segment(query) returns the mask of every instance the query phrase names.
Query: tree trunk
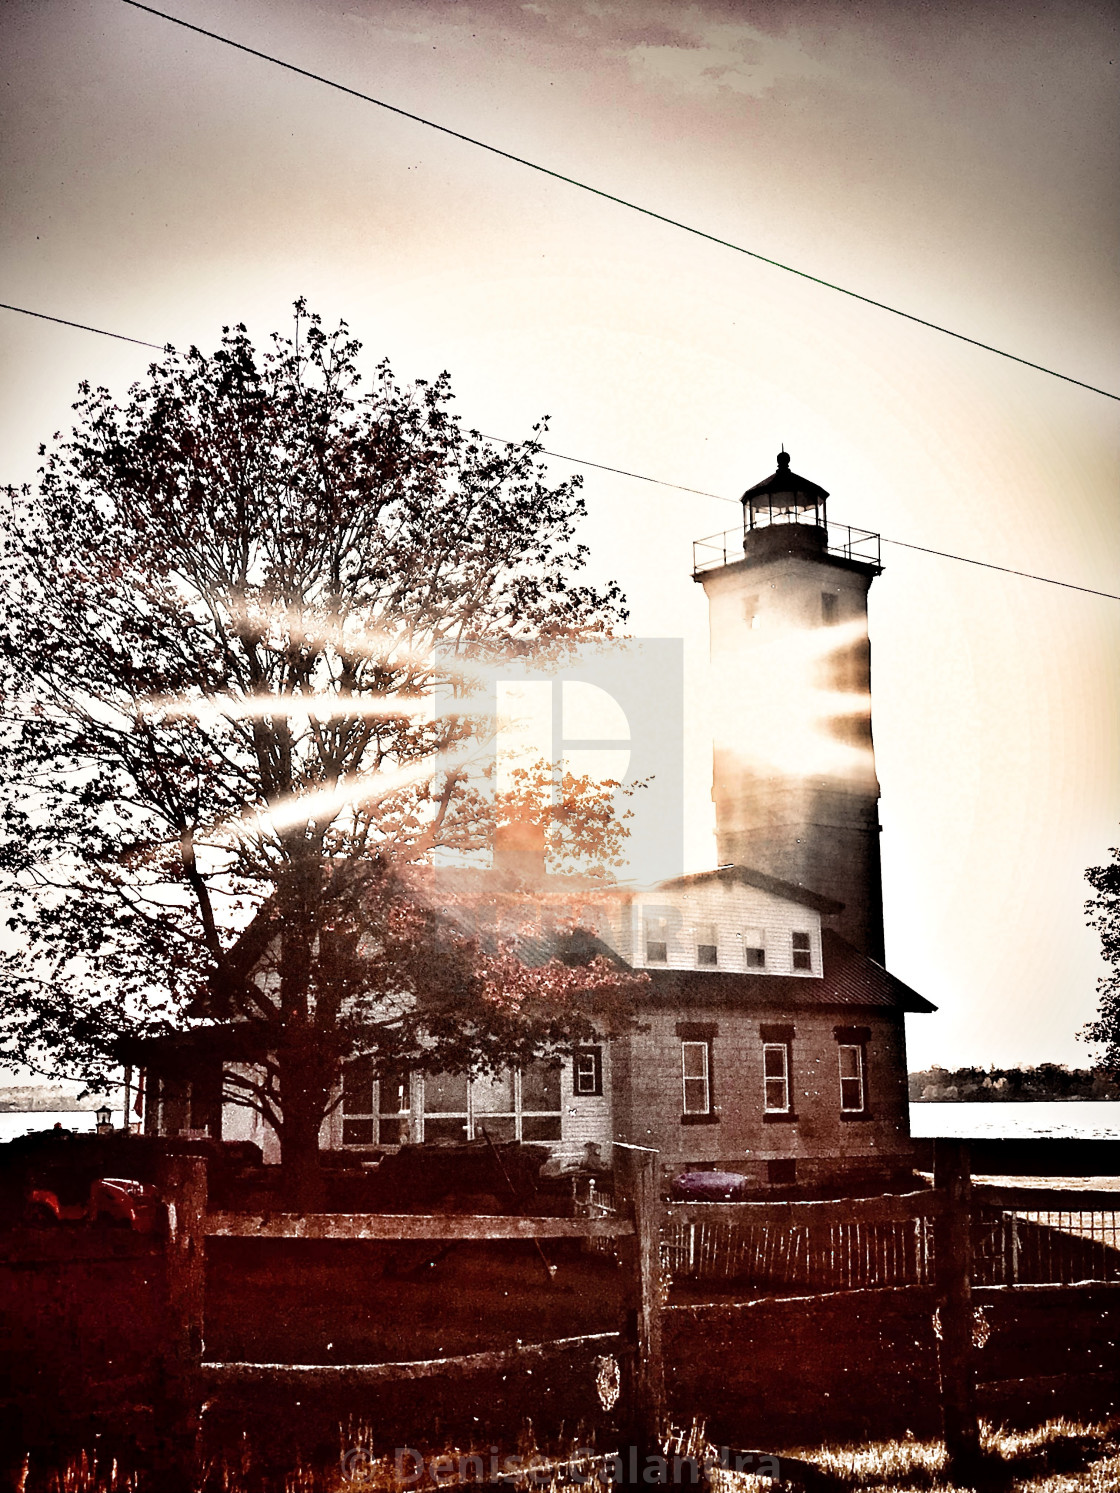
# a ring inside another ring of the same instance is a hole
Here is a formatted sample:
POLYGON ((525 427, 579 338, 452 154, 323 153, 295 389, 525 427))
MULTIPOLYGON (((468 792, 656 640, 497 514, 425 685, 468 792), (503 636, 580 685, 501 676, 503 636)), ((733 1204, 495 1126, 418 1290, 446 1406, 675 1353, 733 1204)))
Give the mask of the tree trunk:
POLYGON ((320 1034, 316 1030, 311 993, 313 955, 323 867, 300 840, 293 844, 293 861, 283 887, 280 951, 280 997, 281 1039, 278 1050, 281 1123, 282 1189, 287 1209, 303 1212, 320 1210, 325 1198, 318 1143, 320 1126, 326 1107, 327 1091, 321 1059, 320 1034))
POLYGON ((282 1190, 285 1208, 297 1212, 321 1211, 325 1200, 325 1187, 319 1152, 319 1136, 323 1107, 310 1092, 282 1067, 281 1074, 281 1096, 283 1115, 280 1138, 281 1146, 282 1190))

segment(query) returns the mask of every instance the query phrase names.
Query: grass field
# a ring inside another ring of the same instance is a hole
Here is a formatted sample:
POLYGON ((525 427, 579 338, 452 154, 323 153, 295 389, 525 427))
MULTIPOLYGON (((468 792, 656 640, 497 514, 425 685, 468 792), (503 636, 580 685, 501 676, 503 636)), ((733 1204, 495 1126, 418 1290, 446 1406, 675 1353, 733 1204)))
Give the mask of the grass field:
MULTIPOLYGON (((1023 1432, 984 1427, 984 1465, 974 1479, 961 1482, 946 1475, 940 1442, 906 1440, 847 1446, 810 1446, 783 1449, 829 1474, 836 1493, 1063 1493, 1116 1493, 1120 1488, 1120 1417, 1096 1423, 1058 1419, 1023 1432)), ((205 1459, 196 1484, 198 1493, 403 1493, 390 1458, 374 1456, 368 1428, 339 1428, 343 1456, 331 1465, 300 1464, 283 1470, 261 1467, 247 1446, 240 1456, 205 1459), (354 1448, 364 1442, 371 1450, 355 1459, 354 1448)), ((154 1471, 126 1467, 116 1460, 85 1452, 54 1468, 30 1458, 15 1467, 14 1493, 161 1493, 164 1478, 154 1471)), ((608 1486, 586 1465, 575 1478, 550 1479, 530 1440, 523 1439, 518 1449, 524 1467, 538 1463, 537 1473, 518 1480, 523 1487, 549 1493, 570 1493, 574 1486, 600 1493, 608 1486)), ((778 1488, 797 1488, 797 1482, 776 1484, 768 1477, 717 1471, 712 1482, 715 1493, 775 1493, 778 1488)), ((446 1475, 435 1480, 427 1475, 406 1485, 415 1493, 463 1486, 455 1472, 461 1456, 469 1458, 474 1448, 456 1446, 445 1451, 446 1475)), ((702 1454, 704 1442, 697 1426, 673 1439, 669 1448, 687 1456, 702 1454)))
MULTIPOLYGON (((943 1446, 939 1442, 897 1441, 845 1447, 802 1447, 790 1451, 835 1476, 837 1488, 862 1493, 961 1493, 965 1490, 988 1493, 1117 1493, 1120 1488, 1120 1417, 1109 1421, 1086 1424, 1060 1418, 1028 1431, 1012 1431, 984 1426, 983 1442, 985 1462, 976 1479, 960 1483, 945 1475, 943 1446)), ((775 1485, 767 1479, 725 1474, 722 1479, 732 1493, 768 1493, 775 1485)))

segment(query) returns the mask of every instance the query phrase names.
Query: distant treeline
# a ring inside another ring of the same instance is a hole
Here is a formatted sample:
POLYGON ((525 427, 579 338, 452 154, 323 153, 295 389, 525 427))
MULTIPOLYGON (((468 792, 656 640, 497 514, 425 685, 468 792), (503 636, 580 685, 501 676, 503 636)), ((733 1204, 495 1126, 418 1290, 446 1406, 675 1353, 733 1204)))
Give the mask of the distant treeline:
POLYGON ((909 1096, 912 1101, 981 1101, 1070 1100, 1120 1100, 1120 1082, 1099 1068, 1072 1069, 1064 1065, 1046 1063, 1035 1067, 1005 1069, 972 1067, 948 1069, 937 1066, 909 1074, 909 1096))
POLYGON ((79 1101, 72 1092, 67 1092, 43 1085, 9 1085, 0 1087, 0 1113, 21 1112, 85 1112, 96 1108, 99 1102, 96 1098, 79 1101))

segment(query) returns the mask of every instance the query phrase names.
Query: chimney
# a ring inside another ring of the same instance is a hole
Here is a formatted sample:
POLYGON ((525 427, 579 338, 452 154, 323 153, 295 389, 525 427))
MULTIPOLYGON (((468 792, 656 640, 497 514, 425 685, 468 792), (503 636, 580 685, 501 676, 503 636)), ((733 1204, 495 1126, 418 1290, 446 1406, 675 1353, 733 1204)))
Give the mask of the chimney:
POLYGON ((493 868, 521 881, 540 881, 545 875, 545 824, 519 819, 495 827, 493 839, 493 868))

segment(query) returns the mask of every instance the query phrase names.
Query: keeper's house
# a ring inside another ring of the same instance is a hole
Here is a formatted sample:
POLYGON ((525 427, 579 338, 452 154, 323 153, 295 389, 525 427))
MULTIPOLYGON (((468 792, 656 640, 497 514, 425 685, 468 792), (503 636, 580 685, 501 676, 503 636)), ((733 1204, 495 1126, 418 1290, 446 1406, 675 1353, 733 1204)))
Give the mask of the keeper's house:
MULTIPOLYGON (((821 922, 841 910, 835 901, 744 867, 728 867, 668 882, 647 892, 619 893, 584 917, 598 925, 586 953, 606 953, 649 976, 631 1032, 547 1062, 494 1076, 395 1074, 378 1080, 362 1058, 349 1063, 335 1111, 323 1125, 321 1145, 366 1157, 405 1144, 447 1145, 482 1138, 543 1142, 572 1163, 595 1153, 607 1165, 616 1139, 655 1148, 668 1172, 713 1168, 741 1173, 757 1184, 816 1186, 880 1180, 910 1164, 904 1015, 934 1007, 821 922)), ((280 1159, 275 1134, 255 1113, 222 1100, 223 1072, 252 1062, 253 1030, 241 1027, 203 1028, 179 1038, 144 1044, 148 1133, 208 1135, 259 1142, 268 1162, 280 1159)))
MULTIPOLYGON (((639 891, 599 892, 590 907, 573 891, 573 910, 590 935, 585 947, 649 975, 632 1032, 545 1063, 495 1076, 397 1074, 379 1081, 361 1058, 348 1067, 335 1111, 322 1127, 323 1148, 369 1154, 406 1143, 441 1145, 489 1137, 548 1143, 560 1156, 609 1158, 616 1140, 656 1148, 667 1172, 712 1168, 742 1173, 759 1186, 879 1184, 910 1165, 904 1016, 936 1008, 884 969, 877 782, 871 732, 867 591, 879 570, 877 536, 826 521, 826 491, 791 471, 784 451, 774 474, 745 493, 743 529, 698 543, 694 575, 709 595, 713 660, 731 708, 716 740, 713 783, 720 868, 639 891)), ((233 1056, 229 1027, 147 1046, 147 1130, 160 1133, 196 1132, 258 1140, 268 1160, 279 1159, 275 1137, 262 1121, 222 1100, 222 1068, 233 1056)))

